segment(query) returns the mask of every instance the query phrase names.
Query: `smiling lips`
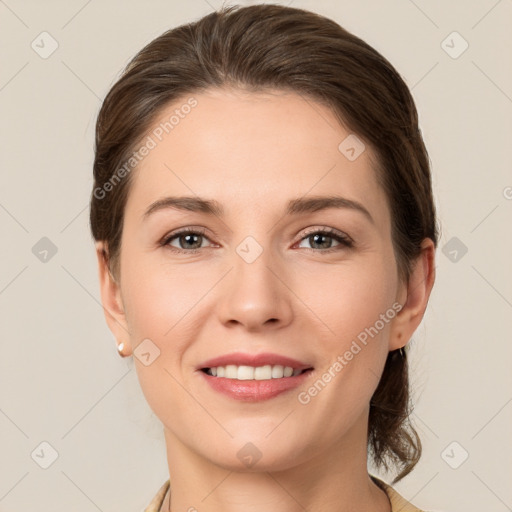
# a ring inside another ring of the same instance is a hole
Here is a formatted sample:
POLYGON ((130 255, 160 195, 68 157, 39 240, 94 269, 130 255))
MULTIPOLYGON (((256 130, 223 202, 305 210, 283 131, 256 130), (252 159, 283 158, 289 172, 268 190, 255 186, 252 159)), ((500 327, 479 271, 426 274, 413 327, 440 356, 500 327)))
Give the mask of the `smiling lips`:
POLYGON ((287 357, 268 353, 253 355, 241 353, 234 353, 205 361, 197 368, 214 390, 235 399, 245 401, 260 401, 272 398, 301 384, 314 368, 312 366, 287 357))

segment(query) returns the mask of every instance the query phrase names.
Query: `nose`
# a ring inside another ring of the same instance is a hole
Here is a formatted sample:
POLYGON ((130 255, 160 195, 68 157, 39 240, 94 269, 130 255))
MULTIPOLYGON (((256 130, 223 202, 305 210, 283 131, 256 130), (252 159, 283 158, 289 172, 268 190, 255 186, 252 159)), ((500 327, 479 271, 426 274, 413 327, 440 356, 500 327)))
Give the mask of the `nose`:
POLYGON ((227 327, 240 326, 251 332, 263 331, 267 329, 281 329, 291 322, 293 315, 292 303, 293 293, 286 285, 287 281, 285 268, 270 251, 265 249, 254 261, 246 258, 243 252, 233 254, 233 268, 225 278, 218 296, 217 311, 220 321, 227 327))

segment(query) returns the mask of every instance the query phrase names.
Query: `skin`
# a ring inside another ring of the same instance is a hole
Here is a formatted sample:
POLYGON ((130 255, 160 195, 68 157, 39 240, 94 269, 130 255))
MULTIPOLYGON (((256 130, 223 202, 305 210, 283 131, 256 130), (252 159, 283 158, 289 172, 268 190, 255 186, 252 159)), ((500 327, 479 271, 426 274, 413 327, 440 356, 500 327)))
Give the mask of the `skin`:
MULTIPOLYGON (((384 192, 377 183, 370 146, 352 163, 337 148, 349 134, 327 107, 293 93, 279 91, 249 92, 218 88, 192 95, 199 103, 137 166, 125 211, 119 275, 116 283, 109 273, 101 253, 103 242, 96 243, 101 293, 107 323, 126 354, 131 355, 141 341, 148 338, 160 349, 160 356, 147 366, 134 357, 139 381, 147 401, 163 424, 172 492, 171 504, 166 500, 161 510, 221 512, 262 511, 268 512, 390 510, 389 499, 368 477, 366 441, 369 403, 383 369, 387 353, 405 345, 421 322, 434 280, 434 243, 426 238, 408 284, 399 281, 391 237, 391 217, 384 192), (250 353, 273 352, 309 363, 314 369, 305 385, 264 402, 241 403, 211 390, 195 367, 210 358, 237 351, 250 353), (307 389, 343 354, 362 331, 375 323, 396 301, 404 307, 306 406, 298 402, 297 394, 307 389), (334 194, 361 202, 371 214, 373 223, 356 210, 334 208, 297 215, 283 215, 288 199, 334 194), (198 196, 219 201, 226 211, 223 217, 173 209, 159 210, 143 220, 143 214, 152 202, 170 195, 198 196), (331 238, 315 243, 305 229, 329 227, 347 234, 356 244, 351 249, 331 238), (248 264, 235 250, 247 236, 253 237, 264 250, 254 262, 248 264), (158 243, 169 233, 184 227, 205 228, 205 236, 188 241, 175 237, 166 248, 158 243), (255 466, 247 467, 236 454, 249 441, 263 454, 255 466), (190 251, 190 247, 201 247, 197 253, 176 253, 171 247, 190 251)), ((190 96, 161 110, 155 128, 190 96)))

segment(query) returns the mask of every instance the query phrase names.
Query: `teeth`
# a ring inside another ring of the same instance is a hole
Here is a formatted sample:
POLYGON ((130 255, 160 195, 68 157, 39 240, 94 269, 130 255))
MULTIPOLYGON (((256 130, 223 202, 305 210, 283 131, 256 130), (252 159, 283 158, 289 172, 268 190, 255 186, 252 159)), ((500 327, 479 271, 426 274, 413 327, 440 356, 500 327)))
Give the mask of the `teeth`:
POLYGON ((224 367, 222 366, 210 368, 206 371, 209 375, 239 380, 265 380, 295 376, 300 374, 303 372, 298 369, 295 370, 291 367, 285 367, 281 365, 267 365, 259 367, 255 367, 243 365, 239 366, 233 365, 228 365, 224 367))
POLYGON ((272 369, 272 378, 279 378, 284 376, 284 367, 280 365, 274 365, 272 369))
POLYGON ((225 368, 225 378, 237 379, 238 375, 238 370, 236 365, 227 365, 225 368))

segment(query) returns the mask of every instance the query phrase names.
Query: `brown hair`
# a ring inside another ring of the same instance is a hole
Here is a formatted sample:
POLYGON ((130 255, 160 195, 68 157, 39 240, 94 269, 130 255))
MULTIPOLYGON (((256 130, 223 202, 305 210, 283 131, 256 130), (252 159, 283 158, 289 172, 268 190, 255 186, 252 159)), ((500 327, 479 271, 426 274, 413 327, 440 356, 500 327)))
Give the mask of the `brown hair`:
MULTIPOLYGON (((124 210, 130 187, 132 172, 122 179, 114 174, 129 158, 163 108, 188 94, 216 87, 232 86, 251 91, 276 89, 292 91, 329 106, 341 124, 369 144, 377 156, 376 174, 386 194, 392 218, 392 238, 400 279, 407 283, 415 258, 419 255, 421 242, 428 236, 437 247, 438 231, 432 193, 429 158, 418 125, 418 116, 412 96, 403 80, 390 63, 372 47, 328 18, 302 9, 264 4, 246 7, 232 6, 210 14, 197 21, 169 30, 149 43, 129 63, 121 76, 108 93, 99 112, 96 128, 93 192, 91 196, 90 223, 94 239, 106 241, 107 251, 103 254, 115 279, 120 277, 119 259, 124 210)), ((411 471, 421 456, 421 441, 409 421, 410 405, 407 358, 404 349, 389 353, 381 379, 370 403, 368 434, 368 450, 377 465, 388 470, 393 463, 399 472, 395 482, 411 471)))

